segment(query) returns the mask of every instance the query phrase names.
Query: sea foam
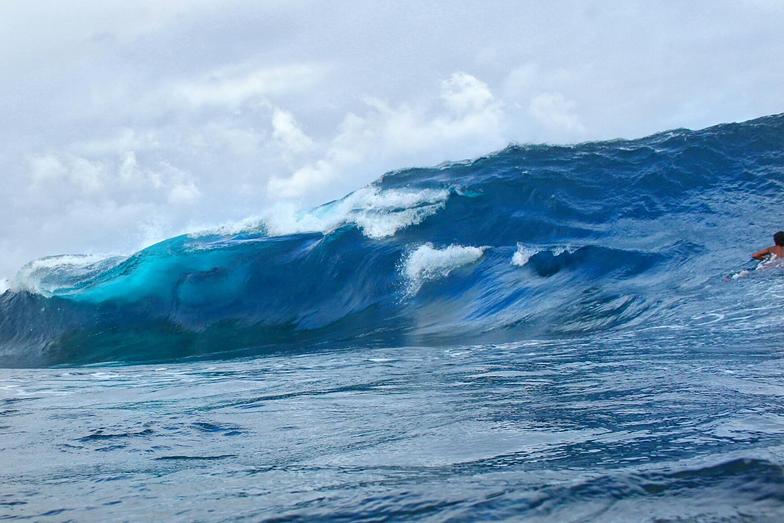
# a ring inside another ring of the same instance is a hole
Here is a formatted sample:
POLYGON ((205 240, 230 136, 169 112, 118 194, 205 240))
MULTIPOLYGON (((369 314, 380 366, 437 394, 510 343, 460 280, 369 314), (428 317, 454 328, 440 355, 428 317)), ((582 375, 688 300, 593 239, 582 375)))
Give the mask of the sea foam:
POLYGON ((405 258, 403 266, 403 272, 408 282, 407 293, 411 295, 416 294, 425 282, 446 277, 456 268, 475 262, 483 256, 486 247, 480 247, 452 245, 442 249, 435 248, 432 244, 428 243, 418 247, 405 258))
POLYGON ((528 247, 518 241, 516 250, 512 257, 511 264, 517 266, 521 267, 526 265, 531 257, 541 251, 534 248, 528 247))
POLYGON ((383 190, 374 186, 368 186, 352 193, 343 198, 304 212, 295 210, 291 207, 276 207, 263 221, 270 235, 275 236, 299 233, 314 232, 327 233, 347 224, 353 224, 360 228, 367 237, 376 239, 392 236, 399 230, 420 223, 426 218, 434 214, 444 206, 450 193, 447 189, 429 189, 413 190, 397 189, 383 190))
POLYGON ((126 259, 124 257, 105 255, 59 255, 46 257, 34 260, 23 266, 18 272, 13 282, 9 287, 14 290, 24 290, 47 296, 64 287, 69 287, 84 279, 106 270, 126 259))

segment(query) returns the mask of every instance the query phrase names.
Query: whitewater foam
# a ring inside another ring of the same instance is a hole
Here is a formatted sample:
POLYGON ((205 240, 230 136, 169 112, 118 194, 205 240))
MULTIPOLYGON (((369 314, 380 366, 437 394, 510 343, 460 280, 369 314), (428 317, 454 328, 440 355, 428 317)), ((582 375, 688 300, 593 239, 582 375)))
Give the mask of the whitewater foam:
POLYGON ((773 254, 771 254, 768 258, 762 261, 756 266, 755 270, 761 270, 773 268, 784 268, 784 258, 780 258, 773 254))
POLYGON ((578 248, 570 245, 565 245, 567 246, 560 246, 553 248, 551 252, 552 252, 554 256, 560 256, 560 255, 565 253, 570 254, 574 253, 577 249, 578 248))
POLYGON ((526 265, 531 257, 541 251, 538 250, 538 249, 527 247, 523 244, 518 242, 516 251, 512 257, 511 264, 520 267, 526 265))
POLYGON ((544 249, 538 249, 533 247, 529 247, 519 242, 518 241, 516 250, 513 255, 510 263, 515 266, 522 267, 526 265, 529 262, 530 258, 539 253, 548 251, 552 253, 552 255, 557 257, 564 253, 571 254, 576 251, 576 248, 569 245, 563 246, 552 247, 544 249))
POLYGON ((186 233, 189 238, 197 240, 215 235, 222 236, 232 236, 252 232, 266 232, 263 218, 256 216, 250 216, 238 221, 229 222, 213 226, 202 228, 196 231, 186 233))
POLYGON ((109 268, 119 263, 126 258, 109 255, 76 255, 70 254, 45 257, 29 262, 20 269, 15 277, 14 282, 8 287, 14 290, 24 290, 48 296, 61 288, 70 286, 80 279, 88 277, 93 274, 109 268))
POLYGON ((767 269, 784 269, 784 258, 780 258, 774 255, 770 255, 767 259, 757 262, 753 268, 740 269, 728 275, 725 279, 734 280, 748 277, 757 272, 758 271, 763 271, 767 269))
POLYGON ((282 236, 304 233, 329 233, 345 225, 352 224, 358 227, 366 237, 377 239, 393 236, 399 230, 418 224, 444 207, 450 193, 448 189, 434 189, 412 190, 400 189, 384 190, 372 185, 359 189, 343 198, 306 210, 292 203, 278 203, 259 216, 253 216, 239 221, 188 233, 188 238, 197 239, 214 235, 229 236, 250 233, 259 233, 270 236, 282 236))
POLYGON ((403 272, 408 282, 407 291, 408 296, 416 294, 425 282, 446 277, 456 268, 475 262, 483 256, 486 247, 480 247, 452 245, 442 249, 435 248, 430 242, 420 246, 406 257, 403 264, 403 272))
POLYGON ((346 197, 305 212, 299 211, 290 206, 277 206, 263 221, 270 235, 277 236, 300 233, 315 232, 328 233, 344 225, 353 224, 360 228, 367 237, 377 239, 392 236, 399 230, 420 223, 443 208, 449 195, 449 190, 443 189, 404 190, 397 189, 383 190, 374 186, 368 186, 352 193, 346 197))

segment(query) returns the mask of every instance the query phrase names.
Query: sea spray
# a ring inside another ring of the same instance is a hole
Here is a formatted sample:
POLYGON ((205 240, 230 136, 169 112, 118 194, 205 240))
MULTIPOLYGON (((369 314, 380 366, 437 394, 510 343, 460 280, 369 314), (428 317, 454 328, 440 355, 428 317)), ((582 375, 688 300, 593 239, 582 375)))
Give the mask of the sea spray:
POLYGON ((428 243, 420 246, 408 255, 404 260, 403 271, 408 282, 407 291, 410 296, 416 294, 424 283, 431 280, 447 277, 451 272, 459 267, 476 262, 483 254, 486 247, 477 247, 452 245, 439 249, 428 243))

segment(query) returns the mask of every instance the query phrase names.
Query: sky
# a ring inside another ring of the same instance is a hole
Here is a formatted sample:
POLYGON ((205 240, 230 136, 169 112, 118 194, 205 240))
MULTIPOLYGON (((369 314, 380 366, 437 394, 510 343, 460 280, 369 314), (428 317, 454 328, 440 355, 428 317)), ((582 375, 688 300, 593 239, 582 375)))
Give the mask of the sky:
POLYGON ((58 254, 127 254, 172 235, 256 219, 324 203, 371 182, 388 170, 475 158, 514 143, 568 143, 620 137, 633 138, 677 127, 695 128, 784 112, 784 2, 778 0, 624 1, 304 1, 99 0, 78 2, 9 0, 0 4, 0 234, 0 278, 11 282, 18 267, 35 258, 58 254))

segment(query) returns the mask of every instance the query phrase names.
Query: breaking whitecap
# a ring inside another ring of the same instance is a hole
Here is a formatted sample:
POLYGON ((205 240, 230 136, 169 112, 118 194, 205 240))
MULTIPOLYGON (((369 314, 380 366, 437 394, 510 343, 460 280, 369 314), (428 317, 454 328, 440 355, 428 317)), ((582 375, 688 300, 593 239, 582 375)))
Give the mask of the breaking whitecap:
POLYGON ((304 233, 322 233, 327 234, 343 226, 352 224, 359 228, 366 237, 377 239, 393 236, 399 230, 418 224, 444 207, 450 194, 449 189, 426 189, 416 190, 396 189, 384 190, 372 185, 360 189, 342 198, 305 211, 293 204, 278 204, 264 213, 262 217, 249 218, 238 223, 222 226, 214 229, 188 234, 192 239, 213 235, 236 235, 251 232, 272 236, 282 236, 304 233))
POLYGON ((30 262, 23 266, 18 272, 13 283, 9 287, 14 290, 23 290, 45 295, 50 295, 61 289, 72 288, 112 268, 127 258, 122 256, 92 255, 61 255, 41 258, 30 262))
POLYGON ((512 257, 511 264, 517 266, 521 267, 527 264, 531 257, 541 251, 534 248, 528 247, 523 244, 518 242, 517 245, 517 249, 512 257))
POLYGON ((392 236, 399 230, 420 223, 443 208, 451 192, 445 189, 403 190, 405 189, 383 190, 374 186, 368 186, 352 193, 343 198, 304 212, 297 212, 290 208, 278 208, 263 220, 269 234, 275 236, 299 233, 318 232, 327 233, 347 224, 355 224, 367 237, 376 239, 392 236))
POLYGON ((570 254, 575 252, 576 248, 569 246, 561 246, 542 249, 527 246, 519 242, 518 241, 516 250, 513 255, 510 263, 515 266, 522 267, 528 263, 532 257, 541 252, 549 251, 556 257, 565 253, 570 254))
POLYGON ((435 248, 431 243, 426 243, 410 253, 403 261, 402 271, 407 281, 407 295, 415 295, 425 282, 446 277, 454 270, 459 267, 475 262, 483 256, 486 247, 480 247, 452 245, 442 249, 435 248))

